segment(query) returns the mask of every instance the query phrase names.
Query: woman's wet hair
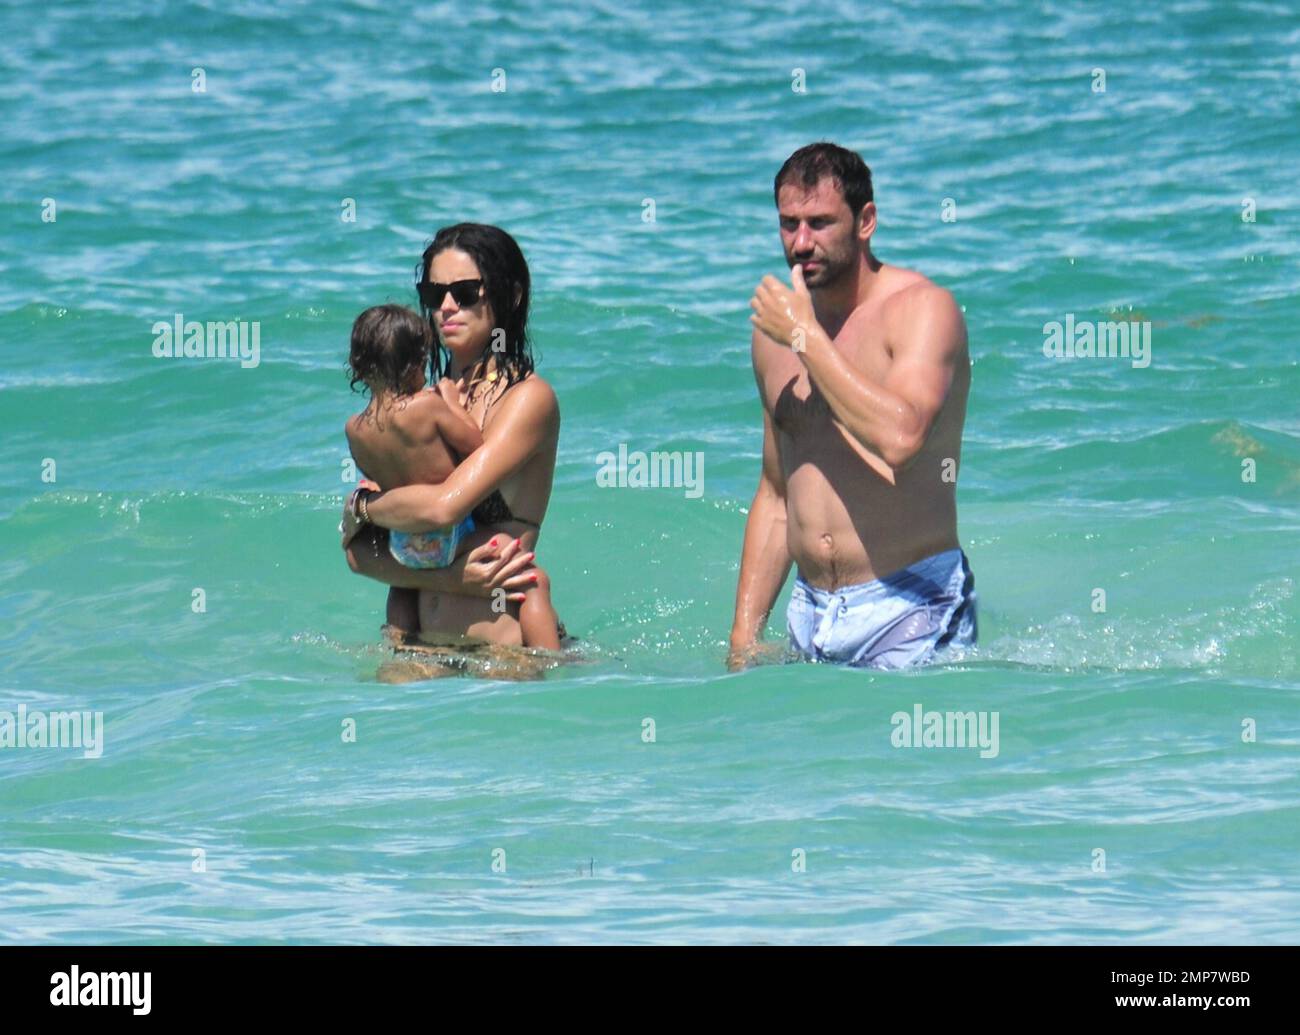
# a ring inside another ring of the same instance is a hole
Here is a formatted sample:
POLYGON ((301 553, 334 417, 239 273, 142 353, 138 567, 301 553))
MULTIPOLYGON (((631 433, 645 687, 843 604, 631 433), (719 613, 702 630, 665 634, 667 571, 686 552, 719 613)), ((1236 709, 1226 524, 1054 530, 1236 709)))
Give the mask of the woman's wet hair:
MULTIPOLYGON (((518 244, 510 234, 495 226, 476 223, 461 223, 441 228, 424 252, 416 274, 417 284, 426 280, 430 264, 436 255, 449 249, 461 250, 474 261, 484 284, 484 297, 490 307, 495 326, 487 348, 496 358, 508 385, 518 382, 533 372, 535 365, 527 330, 527 322, 530 300, 530 276, 526 260, 518 244)), ((452 356, 434 333, 431 370, 434 383, 448 374, 452 356)), ((434 327, 432 310, 420 304, 430 328, 434 327)))
POLYGON ((429 361, 434 336, 429 324, 420 314, 406 307, 394 304, 386 304, 369 308, 361 313, 353 323, 349 360, 347 366, 352 391, 356 391, 359 383, 366 383, 372 391, 383 390, 400 394, 410 382, 414 371, 422 372, 429 361))

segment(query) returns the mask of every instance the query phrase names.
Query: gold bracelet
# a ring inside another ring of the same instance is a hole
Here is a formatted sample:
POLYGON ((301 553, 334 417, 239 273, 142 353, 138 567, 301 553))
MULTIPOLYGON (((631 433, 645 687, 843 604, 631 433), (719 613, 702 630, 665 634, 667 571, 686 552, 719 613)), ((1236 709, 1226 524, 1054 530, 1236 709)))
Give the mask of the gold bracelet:
POLYGON ((364 524, 370 524, 371 521, 368 515, 368 498, 370 490, 364 489, 358 494, 358 504, 357 508, 360 519, 364 524))

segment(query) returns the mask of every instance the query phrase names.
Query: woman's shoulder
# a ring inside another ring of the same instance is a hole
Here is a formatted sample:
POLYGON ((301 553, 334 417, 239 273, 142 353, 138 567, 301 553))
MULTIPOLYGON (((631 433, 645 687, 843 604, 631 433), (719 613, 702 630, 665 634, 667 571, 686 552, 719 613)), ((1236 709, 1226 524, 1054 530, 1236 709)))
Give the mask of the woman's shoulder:
POLYGON ((530 372, 526 377, 510 386, 502 396, 502 405, 509 401, 512 410, 518 408, 541 413, 558 415, 558 397, 548 382, 535 372, 530 372))

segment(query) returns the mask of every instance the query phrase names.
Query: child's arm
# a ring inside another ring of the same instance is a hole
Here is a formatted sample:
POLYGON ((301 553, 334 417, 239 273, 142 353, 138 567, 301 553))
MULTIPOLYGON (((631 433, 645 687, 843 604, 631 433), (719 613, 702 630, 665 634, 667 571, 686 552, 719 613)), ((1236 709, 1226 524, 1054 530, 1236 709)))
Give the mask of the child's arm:
POLYGON ((470 421, 463 420, 455 416, 454 411, 444 405, 437 417, 438 430, 445 443, 462 459, 477 450, 483 443, 483 438, 479 429, 470 421))
POLYGON ((454 382, 445 377, 437 384, 437 390, 446 407, 438 414, 438 429, 443 438, 460 457, 464 458, 477 449, 483 444, 482 433, 473 419, 460 403, 459 392, 454 382))

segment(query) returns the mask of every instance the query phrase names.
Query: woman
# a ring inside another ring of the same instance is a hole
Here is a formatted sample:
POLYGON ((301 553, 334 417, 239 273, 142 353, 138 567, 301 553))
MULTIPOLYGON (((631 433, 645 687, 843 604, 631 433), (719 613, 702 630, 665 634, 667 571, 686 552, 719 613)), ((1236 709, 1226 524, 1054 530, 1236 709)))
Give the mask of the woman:
POLYGON ((352 570, 394 587, 418 590, 419 636, 428 643, 449 644, 476 641, 515 647, 523 643, 517 613, 525 586, 545 584, 546 574, 533 564, 537 541, 550 498, 560 423, 558 404, 551 387, 535 373, 527 332, 531 276, 516 240, 501 229, 481 224, 463 223, 441 229, 424 253, 417 277, 421 308, 436 332, 432 382, 449 377, 463 406, 482 430, 484 442, 439 485, 413 485, 380 492, 362 492, 367 526, 353 509, 345 507, 343 541, 352 570), (494 535, 445 569, 411 569, 400 565, 383 545, 384 530, 419 532, 460 523, 467 516, 494 535))

